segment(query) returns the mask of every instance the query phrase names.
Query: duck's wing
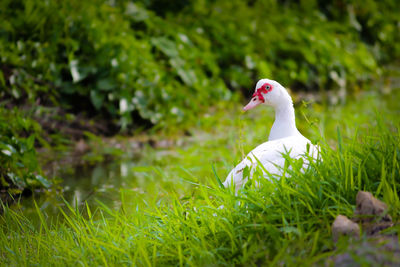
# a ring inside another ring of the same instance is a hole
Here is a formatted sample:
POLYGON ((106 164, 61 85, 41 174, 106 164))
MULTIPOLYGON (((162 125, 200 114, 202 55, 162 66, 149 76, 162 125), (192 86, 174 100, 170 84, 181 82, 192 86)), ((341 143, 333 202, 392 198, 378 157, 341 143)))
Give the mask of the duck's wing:
POLYGON ((258 146, 249 153, 236 167, 231 170, 223 184, 228 188, 234 182, 236 190, 246 183, 248 177, 243 178, 244 169, 249 166, 250 170, 249 177, 251 177, 256 167, 261 163, 262 165, 261 170, 263 171, 264 177, 268 178, 271 175, 281 175, 285 164, 285 159, 281 154, 289 154, 291 158, 297 159, 298 158, 309 152, 315 159, 317 155, 317 148, 312 145, 310 141, 302 136, 294 136, 290 137, 284 138, 266 142, 258 146))
POLYGON ((250 160, 246 157, 230 171, 223 184, 226 187, 230 187, 232 183, 234 184, 236 189, 240 188, 247 180, 248 179, 243 180, 243 172, 244 170, 248 165, 250 168, 251 164, 250 160))
POLYGON ((263 166, 262 168, 265 175, 266 174, 265 170, 270 174, 278 174, 278 170, 277 166, 284 164, 284 160, 281 155, 280 151, 281 145, 277 142, 273 141, 269 141, 262 144, 258 146, 254 149, 237 165, 231 170, 223 184, 225 187, 229 187, 234 182, 236 189, 240 188, 246 182, 248 177, 243 178, 244 171, 247 166, 250 172, 249 174, 250 178, 255 169, 259 164, 259 161, 263 166))

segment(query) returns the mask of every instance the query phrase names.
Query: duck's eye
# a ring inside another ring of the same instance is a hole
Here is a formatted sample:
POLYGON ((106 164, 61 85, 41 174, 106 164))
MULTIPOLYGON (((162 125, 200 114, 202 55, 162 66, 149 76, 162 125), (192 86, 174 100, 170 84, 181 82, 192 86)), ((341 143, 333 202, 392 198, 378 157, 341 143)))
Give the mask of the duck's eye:
POLYGON ((253 102, 257 100, 256 96, 255 98, 253 98, 252 102, 253 100, 253 102))
POLYGON ((267 85, 266 88, 268 91, 270 89, 270 85, 267 85))

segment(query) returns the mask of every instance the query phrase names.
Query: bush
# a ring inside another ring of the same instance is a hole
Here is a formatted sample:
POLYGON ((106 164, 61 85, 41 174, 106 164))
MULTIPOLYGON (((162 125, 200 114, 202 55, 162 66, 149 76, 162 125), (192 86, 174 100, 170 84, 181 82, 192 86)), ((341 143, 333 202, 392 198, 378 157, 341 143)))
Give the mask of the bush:
POLYGON ((7 0, 0 3, 0 16, 4 22, 0 29, 0 47, 1 61, 0 84, 5 90, 0 94, 1 98, 13 98, 16 102, 27 101, 61 105, 72 113, 84 112, 91 116, 99 115, 112 120, 123 129, 148 122, 159 127, 181 124, 192 119, 203 110, 219 101, 232 99, 232 91, 249 90, 258 78, 271 77, 295 89, 323 90, 352 88, 353 84, 368 80, 378 73, 380 64, 396 62, 400 55, 400 51, 397 16, 399 8, 394 1, 367 2, 362 4, 339 1, 286 1, 282 4, 275 1, 197 1, 190 3, 179 2, 177 6, 161 0, 135 2, 94 0, 90 1, 59 1, 7 0))
POLYGON ((3 189, 7 189, 11 194, 20 193, 26 188, 31 189, 38 187, 49 188, 51 184, 42 174, 41 169, 38 163, 35 147, 36 134, 40 132, 40 127, 35 121, 24 118, 16 109, 10 111, 0 108, 0 189, 3 194, 3 189))

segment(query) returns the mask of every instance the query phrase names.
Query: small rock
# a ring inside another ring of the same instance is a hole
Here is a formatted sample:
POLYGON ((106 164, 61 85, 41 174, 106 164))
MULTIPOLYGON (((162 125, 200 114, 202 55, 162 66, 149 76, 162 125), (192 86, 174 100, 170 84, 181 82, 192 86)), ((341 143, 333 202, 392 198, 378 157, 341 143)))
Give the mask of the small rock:
POLYGON ((356 209, 354 213, 357 221, 362 223, 363 229, 367 235, 374 235, 382 230, 387 228, 393 226, 392 220, 391 216, 387 213, 388 209, 387 205, 383 202, 377 199, 369 192, 359 191, 356 197, 356 209))
POLYGON ((383 202, 375 198, 370 192, 360 191, 359 191, 356 197, 356 203, 357 205, 355 213, 353 213, 357 216, 360 216, 361 221, 369 221, 373 220, 374 216, 381 216, 386 220, 390 220, 391 222, 391 217, 387 213, 387 205, 383 202))
POLYGON ((345 216, 343 215, 338 215, 332 225, 332 233, 334 242, 337 242, 340 236, 345 235, 356 238, 359 238, 360 234, 360 229, 358 224, 352 221, 345 216))

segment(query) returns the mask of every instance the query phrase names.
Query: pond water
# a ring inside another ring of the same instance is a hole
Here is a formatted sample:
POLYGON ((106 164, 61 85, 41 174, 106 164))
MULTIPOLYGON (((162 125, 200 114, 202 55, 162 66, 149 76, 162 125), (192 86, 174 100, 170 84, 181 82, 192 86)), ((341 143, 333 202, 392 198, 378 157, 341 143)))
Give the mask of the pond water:
POLYGON ((55 171, 55 175, 63 180, 60 186, 63 191, 45 193, 37 192, 29 197, 23 197, 14 205, 14 209, 21 209, 25 215, 34 220, 37 213, 35 203, 48 217, 56 217, 61 216, 60 208, 64 208, 67 202, 73 207, 84 208, 88 204, 92 211, 99 205, 98 200, 113 209, 119 209, 123 193, 125 198, 134 205, 161 198, 171 192, 185 194, 192 185, 191 181, 198 177, 204 180, 213 177, 212 165, 224 169, 224 163, 219 159, 228 158, 229 150, 222 150, 216 153, 215 148, 222 145, 215 139, 210 142, 203 142, 202 146, 194 145, 177 146, 159 149, 147 145, 139 151, 125 155, 120 159, 115 158, 107 161, 91 164, 72 166, 67 164, 55 171))
POLYGON ((135 179, 134 170, 134 163, 126 161, 117 161, 113 162, 107 162, 99 163, 93 166, 79 166, 75 168, 70 168, 67 172, 62 171, 57 175, 63 180, 61 184, 62 192, 34 193, 32 196, 20 199, 18 207, 24 210, 24 214, 36 213, 35 202, 41 210, 50 216, 55 216, 59 214, 59 207, 65 206, 64 200, 70 203, 73 207, 82 206, 87 202, 91 206, 96 206, 96 200, 99 200, 108 206, 113 207, 118 207, 120 196, 119 189, 123 187, 134 186, 135 183, 141 179, 140 176, 135 179))

